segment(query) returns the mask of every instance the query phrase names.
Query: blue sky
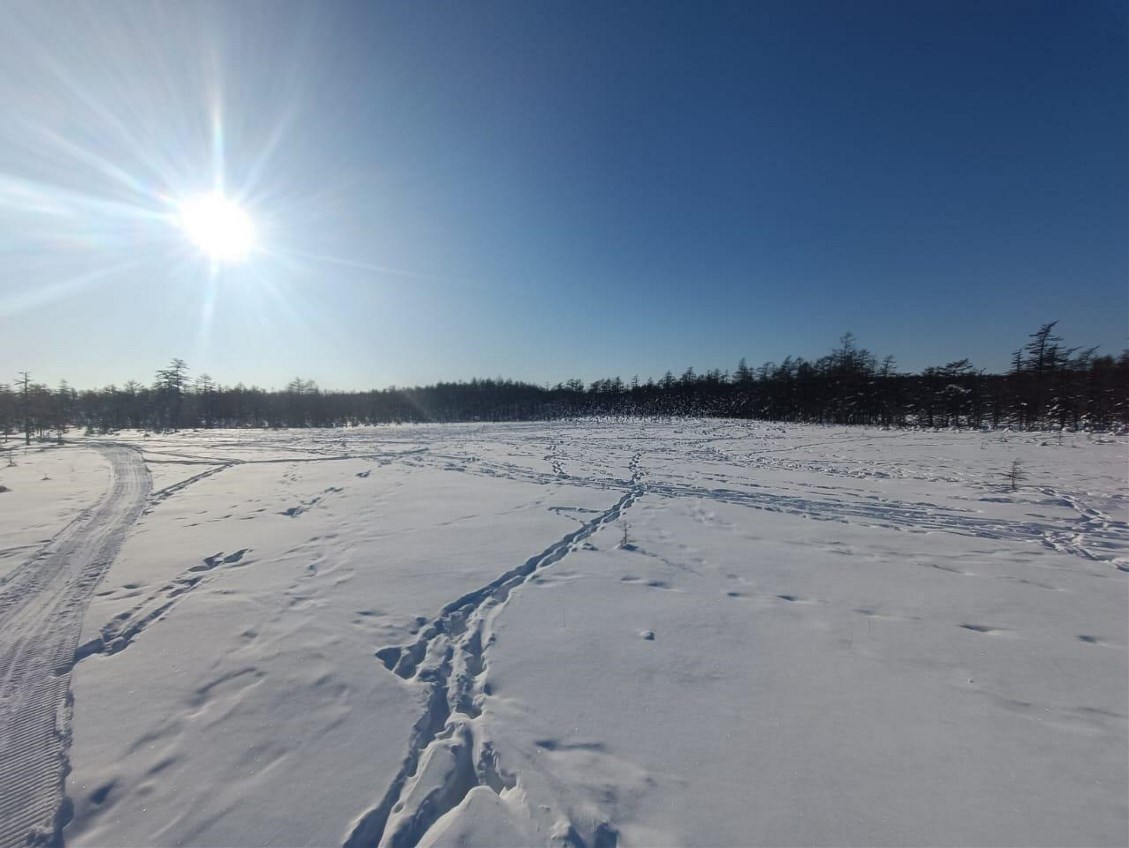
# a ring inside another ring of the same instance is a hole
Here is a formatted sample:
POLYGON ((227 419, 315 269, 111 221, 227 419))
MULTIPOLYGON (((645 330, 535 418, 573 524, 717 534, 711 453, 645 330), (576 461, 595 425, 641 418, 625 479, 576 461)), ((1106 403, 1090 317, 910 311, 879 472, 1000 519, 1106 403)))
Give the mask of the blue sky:
POLYGON ((220 381, 279 386, 300 375, 327 387, 358 388, 501 375, 538 382, 715 368, 826 353, 845 330, 907 371, 963 357, 996 371, 1042 322, 1055 319, 1068 342, 1119 352, 1129 331, 1129 86, 1126 12, 1122 3, 794 2, 731 3, 11 3, 0 36, 0 367, 0 383, 27 368, 40 380, 89 386, 145 380, 175 355, 220 381), (242 200, 259 230, 259 248, 246 262, 212 269, 175 226, 176 201, 212 187, 221 161, 225 192, 242 200))

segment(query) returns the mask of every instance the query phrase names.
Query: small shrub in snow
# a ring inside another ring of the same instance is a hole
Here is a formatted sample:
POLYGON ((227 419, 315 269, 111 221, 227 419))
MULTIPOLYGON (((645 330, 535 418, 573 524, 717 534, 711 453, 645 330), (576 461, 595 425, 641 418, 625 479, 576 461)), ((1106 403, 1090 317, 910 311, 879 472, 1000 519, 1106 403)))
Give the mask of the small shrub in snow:
POLYGON ((1022 463, 1020 459, 1016 458, 1012 463, 1010 469, 1007 473, 1007 477, 1012 491, 1017 491, 1019 482, 1023 480, 1026 476, 1021 467, 1022 463))

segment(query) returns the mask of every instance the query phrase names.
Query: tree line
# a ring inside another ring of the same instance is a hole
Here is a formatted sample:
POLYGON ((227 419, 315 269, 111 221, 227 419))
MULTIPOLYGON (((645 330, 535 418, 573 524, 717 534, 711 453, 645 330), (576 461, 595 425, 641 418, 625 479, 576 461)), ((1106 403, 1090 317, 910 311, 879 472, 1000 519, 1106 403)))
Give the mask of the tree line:
POLYGON ((1096 348, 1067 347, 1054 332, 1056 321, 1041 326, 1015 354, 1007 374, 989 374, 964 359, 912 373, 899 372, 892 356, 880 360, 847 333, 830 353, 814 361, 790 357, 752 369, 743 358, 732 373, 713 370, 700 373, 689 367, 679 377, 669 372, 657 380, 605 378, 587 384, 575 378, 549 387, 500 378, 365 391, 323 391, 311 380, 294 379, 282 391, 219 383, 206 374, 191 377, 186 362, 174 358, 147 386, 136 382, 79 391, 64 382, 54 389, 36 382, 24 371, 13 384, 0 384, 0 433, 6 439, 18 433, 26 440, 61 434, 74 426, 95 434, 127 429, 162 431, 191 428, 338 427, 385 423, 546 420, 590 416, 711 416, 794 422, 885 426, 1104 429, 1129 427, 1129 349, 1116 357, 1098 354, 1096 348))

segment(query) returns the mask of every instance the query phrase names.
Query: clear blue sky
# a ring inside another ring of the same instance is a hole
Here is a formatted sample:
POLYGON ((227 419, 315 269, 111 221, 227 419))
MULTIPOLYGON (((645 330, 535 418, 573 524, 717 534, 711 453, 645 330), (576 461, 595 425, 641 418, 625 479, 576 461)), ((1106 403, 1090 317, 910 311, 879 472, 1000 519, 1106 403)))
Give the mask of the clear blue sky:
POLYGON ((280 386, 299 374, 328 387, 355 388, 501 375, 538 382, 721 367, 826 353, 845 330, 907 371, 967 356, 978 366, 997 371, 1040 323, 1057 318, 1066 341, 1120 352, 1129 331, 1129 73, 1126 7, 1122 2, 656 2, 58 3, 6 2, 0 51, 0 383, 26 368, 38 379, 87 387, 150 378, 174 355, 223 382, 280 386), (221 159, 227 193, 242 198, 259 231, 260 248, 244 263, 212 270, 175 225, 175 200, 211 188, 221 159))

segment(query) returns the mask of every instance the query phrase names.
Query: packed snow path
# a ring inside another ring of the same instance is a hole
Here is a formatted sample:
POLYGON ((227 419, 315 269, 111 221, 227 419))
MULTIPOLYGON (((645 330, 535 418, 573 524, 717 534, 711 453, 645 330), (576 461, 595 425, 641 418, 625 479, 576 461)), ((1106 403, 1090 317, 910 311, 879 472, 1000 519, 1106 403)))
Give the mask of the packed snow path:
POLYGON ((126 535, 142 511, 151 483, 139 452, 125 447, 99 446, 112 468, 112 482, 103 499, 69 524, 40 551, 12 573, 0 587, 0 847, 7 848, 52 840, 59 827, 69 729, 70 677, 85 610, 94 589, 112 563, 126 535))

